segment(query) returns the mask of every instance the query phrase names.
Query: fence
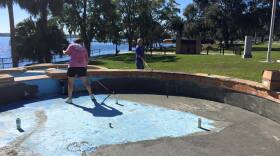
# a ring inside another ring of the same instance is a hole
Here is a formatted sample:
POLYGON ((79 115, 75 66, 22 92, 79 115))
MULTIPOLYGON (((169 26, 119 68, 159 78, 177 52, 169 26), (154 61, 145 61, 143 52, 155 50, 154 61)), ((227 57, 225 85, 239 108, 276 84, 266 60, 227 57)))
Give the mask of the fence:
MULTIPOLYGON (((12 62, 12 58, 0 58, 0 69, 12 68, 13 64, 12 62)), ((52 63, 56 63, 61 62, 69 61, 70 57, 69 56, 53 55, 52 58, 52 63)), ((27 59, 20 59, 19 62, 19 66, 23 66, 31 64, 35 64, 39 62, 27 59)), ((92 50, 91 51, 91 57, 98 57, 102 55, 101 50, 102 49, 94 49, 92 50)))
POLYGON ((97 57, 101 56, 101 49, 92 49, 91 52, 91 57, 97 57))
POLYGON ((2 69, 4 69, 6 65, 10 65, 11 64, 11 60, 13 59, 9 58, 0 58, 0 64, 2 69))
MULTIPOLYGON (((11 58, 0 58, 0 69, 11 68, 12 68, 13 64, 13 59, 11 58)), ((37 62, 26 59, 20 59, 19 62, 19 66, 24 66, 29 64, 33 64, 37 62)))

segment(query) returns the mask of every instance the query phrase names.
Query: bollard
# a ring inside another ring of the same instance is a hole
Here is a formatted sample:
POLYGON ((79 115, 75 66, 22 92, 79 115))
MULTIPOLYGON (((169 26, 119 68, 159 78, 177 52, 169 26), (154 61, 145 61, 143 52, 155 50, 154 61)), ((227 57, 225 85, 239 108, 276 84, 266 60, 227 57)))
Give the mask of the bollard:
POLYGON ((117 99, 116 98, 116 103, 114 104, 119 104, 117 99))
POLYGON ((82 156, 87 156, 86 152, 84 150, 82 153, 82 156))
POLYGON ((18 130, 19 130, 23 129, 21 127, 21 120, 22 119, 18 118, 16 120, 16 125, 18 130))
POLYGON ((198 118, 198 128, 202 128, 202 119, 200 118, 198 118))

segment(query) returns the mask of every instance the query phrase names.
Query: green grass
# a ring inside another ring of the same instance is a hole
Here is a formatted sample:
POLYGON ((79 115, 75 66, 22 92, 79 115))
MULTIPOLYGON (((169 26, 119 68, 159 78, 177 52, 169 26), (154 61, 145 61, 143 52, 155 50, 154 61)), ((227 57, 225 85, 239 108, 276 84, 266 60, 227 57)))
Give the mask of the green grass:
MULTIPOLYGON (((233 77, 255 81, 260 82, 262 77, 262 73, 264 69, 273 69, 280 70, 280 63, 261 63, 260 61, 266 60, 266 51, 256 51, 256 48, 253 54, 253 59, 242 59, 241 56, 215 55, 155 55, 147 57, 147 61, 152 68, 158 70, 174 71, 190 73, 203 73, 220 75, 225 76, 233 77)), ((96 59, 98 60, 90 63, 92 64, 104 66, 111 69, 135 69, 134 58, 134 54, 124 54, 117 56, 110 56, 102 58, 96 59)), ((275 60, 280 60, 280 51, 272 51, 272 58, 275 60)), ((259 47, 264 49, 264 46, 257 45, 253 47, 255 48, 259 47)), ((280 44, 274 48, 280 48, 280 44)))

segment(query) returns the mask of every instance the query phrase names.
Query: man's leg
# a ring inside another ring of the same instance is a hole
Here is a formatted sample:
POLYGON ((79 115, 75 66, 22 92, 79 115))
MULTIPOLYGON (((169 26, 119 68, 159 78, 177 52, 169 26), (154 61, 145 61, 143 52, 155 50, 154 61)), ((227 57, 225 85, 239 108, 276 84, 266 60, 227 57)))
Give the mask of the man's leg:
POLYGON ((136 63, 137 70, 138 69, 144 69, 144 65, 142 61, 137 60, 136 63))
POLYGON ((144 66, 143 60, 141 63, 141 69, 142 69, 146 68, 144 66))

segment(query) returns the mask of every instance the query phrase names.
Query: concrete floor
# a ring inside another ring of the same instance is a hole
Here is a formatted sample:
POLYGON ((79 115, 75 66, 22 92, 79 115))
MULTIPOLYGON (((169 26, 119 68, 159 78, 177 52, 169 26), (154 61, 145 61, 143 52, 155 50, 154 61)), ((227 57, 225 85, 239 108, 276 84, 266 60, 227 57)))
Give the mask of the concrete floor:
MULTIPOLYGON (((209 132, 200 132, 188 136, 173 138, 162 138, 154 140, 145 141, 116 145, 111 145, 100 147, 94 152, 90 153, 86 153, 86 155, 97 156, 277 156, 280 152, 280 125, 270 120, 250 112, 225 104, 204 100, 181 97, 153 95, 119 95, 119 99, 158 106, 185 112, 189 112, 206 118, 215 121, 215 125, 216 129, 209 132)), ((27 151, 20 146, 23 142, 21 141, 14 145, 16 146, 5 147, 0 149, 0 156, 40 156, 36 153, 27 151)), ((42 113, 39 112, 35 115, 40 118, 38 122, 42 123, 38 129, 44 128, 45 121, 50 119, 42 113)))
POLYGON ((178 111, 167 108, 150 105, 142 102, 137 102, 118 98, 119 103, 116 103, 116 97, 112 96, 100 95, 96 96, 97 102, 91 101, 90 97, 81 94, 73 99, 74 104, 66 104, 64 97, 57 97, 24 101, 8 105, 0 105, 0 155, 10 155, 9 152, 13 155, 35 155, 33 154, 44 156, 79 156, 83 152, 93 152, 97 148, 105 145, 120 144, 143 141, 144 140, 154 140, 165 137, 178 137, 190 135, 196 133, 201 133, 205 131, 197 126, 198 117, 202 119, 203 128, 208 129, 214 132, 217 130, 214 121, 186 112, 178 111), (22 134, 16 129, 15 122, 16 118, 20 118, 22 122, 22 134))
POLYGON ((147 141, 143 141, 135 143, 131 143, 120 145, 114 145, 98 148, 96 152, 89 154, 92 156, 277 156, 280 152, 280 125, 268 119, 242 109, 219 103, 204 100, 181 97, 171 97, 152 95, 122 95, 120 98, 132 101, 137 101, 165 107, 181 111, 184 111, 199 115, 212 120, 219 121, 217 126, 224 127, 221 131, 213 133, 196 134, 184 137, 174 138, 162 138, 157 140, 147 141))

